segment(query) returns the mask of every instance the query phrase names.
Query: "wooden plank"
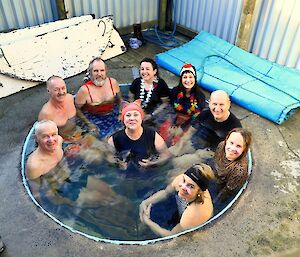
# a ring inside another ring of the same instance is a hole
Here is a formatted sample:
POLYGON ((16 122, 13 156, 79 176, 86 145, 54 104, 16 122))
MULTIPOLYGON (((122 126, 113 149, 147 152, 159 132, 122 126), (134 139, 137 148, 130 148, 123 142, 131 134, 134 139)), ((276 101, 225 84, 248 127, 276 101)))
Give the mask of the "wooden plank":
POLYGON ((15 77, 32 81, 46 81, 51 75, 55 74, 64 78, 72 76, 85 70, 90 60, 96 56, 101 56, 109 42, 113 28, 113 21, 111 17, 105 17, 101 19, 96 19, 84 22, 77 25, 64 28, 48 33, 42 36, 21 40, 13 44, 5 45, 1 46, 2 54, 0 57, 0 72, 15 77))
POLYGON ((29 27, 12 31, 8 33, 0 33, 0 46, 8 44, 13 44, 16 42, 21 40, 39 36, 43 35, 46 33, 52 32, 57 30, 81 23, 81 22, 85 22, 89 20, 93 20, 91 15, 86 15, 84 16, 76 17, 64 20, 57 21, 43 24, 41 25, 29 27))
POLYGON ((5 97, 12 94, 35 86, 39 84, 41 82, 35 82, 23 80, 12 78, 8 76, 1 74, 0 75, 0 98, 5 97))

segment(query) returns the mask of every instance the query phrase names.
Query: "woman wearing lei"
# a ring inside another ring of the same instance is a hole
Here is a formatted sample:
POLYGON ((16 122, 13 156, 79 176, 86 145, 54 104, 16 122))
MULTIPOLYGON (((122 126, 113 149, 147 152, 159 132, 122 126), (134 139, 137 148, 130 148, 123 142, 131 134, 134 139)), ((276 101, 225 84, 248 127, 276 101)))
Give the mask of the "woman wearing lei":
POLYGON ((159 77, 158 68, 157 64, 153 59, 149 58, 144 58, 140 63, 140 67, 139 71, 140 73, 140 77, 135 79, 132 83, 130 87, 130 91, 129 96, 133 100, 141 99, 142 103, 142 107, 146 113, 145 120, 149 119, 150 117, 159 113, 168 103, 170 99, 170 90, 167 85, 165 81, 159 77))
POLYGON ((180 78, 179 85, 173 88, 171 92, 172 103, 174 108, 176 112, 176 125, 179 126, 191 119, 193 119, 199 115, 202 110, 205 106, 205 96, 198 86, 196 85, 197 79, 196 69, 193 65, 189 64, 184 64, 180 72, 180 78))

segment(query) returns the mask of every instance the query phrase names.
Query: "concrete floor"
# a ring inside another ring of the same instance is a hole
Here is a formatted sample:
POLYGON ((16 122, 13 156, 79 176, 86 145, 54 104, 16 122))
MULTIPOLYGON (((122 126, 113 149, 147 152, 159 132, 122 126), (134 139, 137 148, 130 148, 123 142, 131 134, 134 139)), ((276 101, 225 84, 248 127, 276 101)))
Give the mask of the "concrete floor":
MULTIPOLYGON (((96 242, 62 228, 42 213, 29 198, 22 184, 20 172, 20 166, 22 147, 26 136, 36 119, 39 111, 47 99, 46 89, 44 84, 34 88, 0 99, 0 194, 1 198, 0 207, 0 233, 8 249, 0 256, 26 257, 45 256, 49 257, 56 256, 170 256, 206 256, 213 257, 221 256, 225 257, 240 256, 300 256, 300 209, 299 183, 300 171, 300 132, 299 128, 300 120, 300 110, 283 124, 279 126, 240 107, 233 105, 232 110, 242 121, 243 126, 253 132, 254 138, 252 148, 254 163, 252 176, 247 189, 232 209, 215 222, 201 231, 194 232, 171 240, 144 246, 117 245, 96 242)), ((110 76, 114 77, 121 83, 127 83, 132 81, 131 68, 137 66, 139 61, 145 56, 154 57, 155 53, 165 51, 162 48, 148 44, 136 50, 129 49, 127 53, 107 61, 110 76)), ((80 85, 83 73, 66 80, 69 92, 76 93, 80 85)), ((178 84, 178 78, 172 74, 161 69, 161 77, 165 79, 170 86, 178 84)))

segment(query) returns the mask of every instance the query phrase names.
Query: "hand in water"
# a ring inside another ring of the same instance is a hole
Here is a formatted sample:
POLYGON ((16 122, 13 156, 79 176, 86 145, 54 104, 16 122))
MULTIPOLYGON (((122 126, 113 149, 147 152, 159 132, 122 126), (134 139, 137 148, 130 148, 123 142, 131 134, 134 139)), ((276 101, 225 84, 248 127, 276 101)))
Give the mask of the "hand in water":
POLYGON ((143 213, 142 218, 142 222, 148 224, 148 221, 151 221, 150 215, 151 211, 152 204, 149 204, 146 209, 143 213))
POLYGON ((145 217, 146 218, 150 218, 150 214, 152 205, 150 202, 150 204, 146 204, 146 201, 143 201, 140 205, 139 210, 139 214, 141 222, 144 222, 145 217))
POLYGON ((121 160, 117 158, 116 159, 116 163, 118 167, 122 170, 126 170, 128 166, 128 164, 125 160, 121 160))
POLYGON ((100 132, 99 128, 94 124, 90 124, 89 127, 89 132, 94 135, 97 136, 100 132))
POLYGON ((69 145, 65 148, 64 153, 66 157, 70 157, 74 156, 79 153, 81 149, 81 145, 77 144, 72 144, 70 145, 69 145))
POLYGON ((146 168, 151 166, 155 164, 155 161, 152 160, 152 158, 147 158, 149 159, 142 159, 142 160, 138 162, 141 167, 146 168))

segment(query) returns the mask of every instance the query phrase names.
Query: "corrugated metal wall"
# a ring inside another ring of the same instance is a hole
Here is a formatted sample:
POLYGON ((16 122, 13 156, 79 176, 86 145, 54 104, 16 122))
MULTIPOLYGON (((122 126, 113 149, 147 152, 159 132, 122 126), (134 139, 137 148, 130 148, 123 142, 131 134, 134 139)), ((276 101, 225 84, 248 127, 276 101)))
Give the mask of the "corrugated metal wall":
POLYGON ((255 12, 256 19, 255 22, 255 26, 252 32, 249 47, 249 51, 254 53, 259 56, 280 64, 300 69, 300 0, 265 0, 263 1, 258 1, 255 12))
POLYGON ((55 1, 51 0, 0 0, 0 31, 12 29, 24 28, 24 27, 37 25, 52 21, 57 20, 57 11, 55 1))
POLYGON ((159 0, 100 0, 65 0, 65 5, 68 17, 79 16, 85 14, 95 14, 96 18, 108 15, 114 15, 114 20, 115 26, 118 28, 129 26, 135 23, 141 23, 151 21, 158 20, 159 0))
POLYGON ((215 35, 233 44, 234 44, 238 28, 241 12, 242 10, 243 0, 226 0, 228 1, 220 0, 175 0, 174 2, 176 10, 175 17, 176 23, 180 25, 190 29, 196 32, 199 32, 203 30, 215 35))
MULTIPOLYGON (((259 56, 284 65, 300 69, 300 1, 298 0, 256 0, 257 5, 254 14, 253 28, 250 39, 248 50, 259 56)), ((173 0, 176 7, 176 12, 174 16, 177 24, 197 32, 204 30, 234 44, 236 37, 243 4, 243 0, 173 0)), ((159 0, 65 0, 65 5, 68 12, 68 17, 78 16, 93 13, 97 17, 114 14, 115 27, 119 28, 129 26, 135 23, 140 23, 150 21, 158 20, 159 0)), ((0 30, 19 28, 41 24, 52 21, 57 20, 56 0, 0 0, 0 30)))
MULTIPOLYGON (((248 50, 253 53, 261 57, 280 64, 300 69, 300 0, 256 0, 256 6, 254 14, 253 28, 250 39, 248 50)), ((235 43, 240 18, 243 4, 243 0, 175 0, 177 10, 175 15, 176 23, 196 32, 203 30, 213 34, 233 44, 235 43)))

